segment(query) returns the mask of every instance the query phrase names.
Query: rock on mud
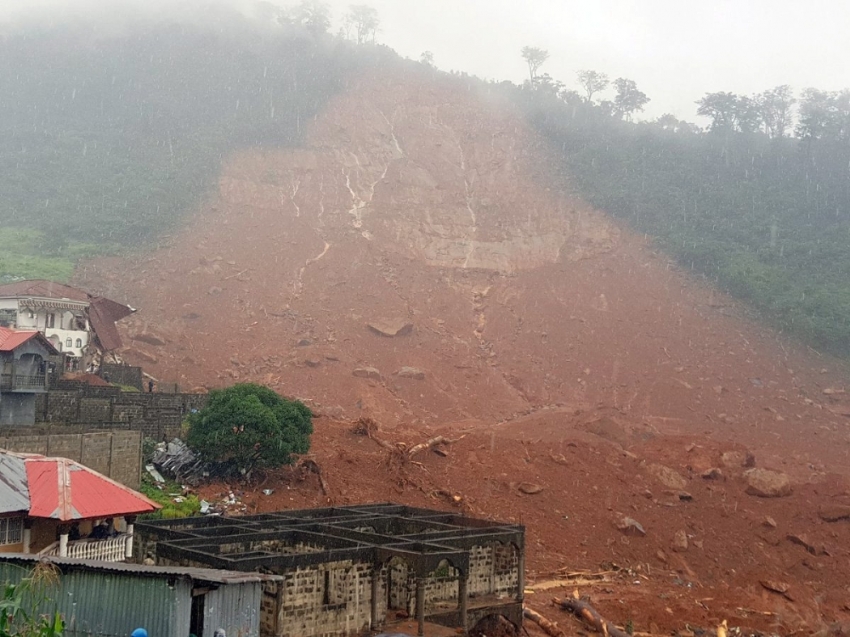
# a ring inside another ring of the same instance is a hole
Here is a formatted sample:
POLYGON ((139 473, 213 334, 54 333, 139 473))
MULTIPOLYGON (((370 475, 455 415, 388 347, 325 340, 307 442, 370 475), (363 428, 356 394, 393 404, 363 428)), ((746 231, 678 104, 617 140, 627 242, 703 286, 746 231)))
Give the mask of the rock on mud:
POLYGON ((375 380, 382 380, 382 376, 379 370, 373 367, 362 367, 356 369, 352 372, 353 376, 360 378, 365 378, 375 380))
POLYGON ((368 329, 379 335, 386 337, 395 337, 409 335, 413 329, 413 323, 402 319, 380 319, 366 324, 368 329))
POLYGON ((632 518, 628 517, 622 517, 616 524, 617 528, 623 533, 628 536, 638 537, 642 537, 646 536, 646 532, 643 526, 638 522, 632 518))
POLYGON ((417 368, 405 366, 399 369, 396 373, 399 377, 404 378, 419 380, 425 380, 426 373, 422 370, 417 368))
POLYGON ((684 552, 688 550, 689 546, 688 534, 684 530, 680 530, 675 533, 671 545, 671 549, 675 552, 684 552))
POLYGON ((790 496, 793 490, 790 479, 787 475, 782 473, 763 469, 751 469, 744 473, 747 481, 747 493, 754 496, 768 498, 790 496))
POLYGON ((722 454, 721 459, 721 465, 725 468, 729 469, 744 468, 751 468, 756 466, 755 456, 750 451, 727 451, 722 454))
POLYGON ((838 505, 827 505, 822 507, 819 511, 819 517, 826 522, 837 522, 843 520, 850 520, 850 506, 837 504, 838 505))
POLYGON ((679 491, 685 489, 689 482, 680 474, 672 468, 658 464, 653 464, 648 466, 647 470, 652 475, 663 485, 669 489, 679 491))

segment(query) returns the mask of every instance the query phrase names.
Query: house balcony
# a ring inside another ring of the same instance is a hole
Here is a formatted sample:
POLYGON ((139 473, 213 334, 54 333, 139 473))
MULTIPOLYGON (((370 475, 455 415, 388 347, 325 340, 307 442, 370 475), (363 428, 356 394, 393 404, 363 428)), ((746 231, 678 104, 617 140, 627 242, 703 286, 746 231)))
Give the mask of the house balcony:
POLYGON ((23 392, 44 392, 47 388, 46 378, 45 374, 26 375, 18 374, 0 374, 0 391, 23 392))
POLYGON ((39 556, 52 556, 91 560, 115 562, 124 562, 132 553, 132 546, 133 534, 122 533, 112 537, 101 539, 86 539, 62 541, 55 542, 39 552, 39 556))

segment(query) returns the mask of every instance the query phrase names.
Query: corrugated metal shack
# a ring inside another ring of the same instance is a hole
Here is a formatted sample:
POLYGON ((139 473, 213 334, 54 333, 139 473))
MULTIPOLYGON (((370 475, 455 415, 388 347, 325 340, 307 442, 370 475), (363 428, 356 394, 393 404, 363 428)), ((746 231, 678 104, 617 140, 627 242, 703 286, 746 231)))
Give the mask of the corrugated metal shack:
MULTIPOLYGON (((278 576, 197 568, 159 567, 50 557, 41 559, 56 566, 60 572, 60 583, 45 593, 51 602, 41 605, 40 612, 60 611, 66 622, 66 636, 71 637, 121 637, 142 626, 153 636, 187 637, 191 634, 201 637, 212 637, 216 629, 223 628, 228 636, 259 637, 263 581, 283 579, 278 576)), ((0 581, 16 582, 27 576, 40 560, 35 555, 7 554, 0 557, 0 581)))

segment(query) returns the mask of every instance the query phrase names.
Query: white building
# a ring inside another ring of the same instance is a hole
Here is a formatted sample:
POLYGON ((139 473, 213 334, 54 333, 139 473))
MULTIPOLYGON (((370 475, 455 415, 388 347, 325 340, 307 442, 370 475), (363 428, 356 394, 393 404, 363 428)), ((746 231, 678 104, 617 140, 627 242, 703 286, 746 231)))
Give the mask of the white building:
POLYGON ((98 354, 120 348, 121 341, 114 323, 136 310, 105 298, 91 295, 82 290, 51 281, 33 280, 0 285, 0 326, 23 330, 37 330, 43 333, 55 348, 76 362, 77 367, 81 361, 92 361, 98 354))

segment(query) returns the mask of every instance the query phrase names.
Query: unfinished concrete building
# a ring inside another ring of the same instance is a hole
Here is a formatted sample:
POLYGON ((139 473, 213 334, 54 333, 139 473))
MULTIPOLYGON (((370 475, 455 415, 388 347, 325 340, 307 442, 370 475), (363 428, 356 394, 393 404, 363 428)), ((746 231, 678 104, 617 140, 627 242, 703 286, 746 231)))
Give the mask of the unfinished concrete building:
POLYGON ((464 633, 489 616, 501 615, 519 627, 521 623, 524 582, 524 528, 455 514, 390 504, 370 505, 287 511, 235 518, 207 517, 154 521, 137 524, 137 557, 154 559, 157 564, 260 572, 283 576, 282 581, 268 580, 264 585, 260 635, 272 637, 331 637, 387 628, 400 617, 415 617, 422 636, 426 622, 462 629, 464 633))

